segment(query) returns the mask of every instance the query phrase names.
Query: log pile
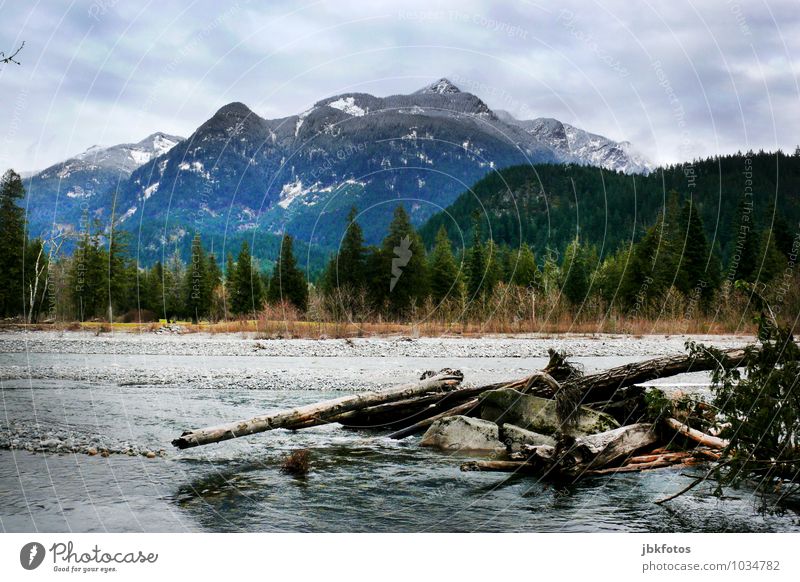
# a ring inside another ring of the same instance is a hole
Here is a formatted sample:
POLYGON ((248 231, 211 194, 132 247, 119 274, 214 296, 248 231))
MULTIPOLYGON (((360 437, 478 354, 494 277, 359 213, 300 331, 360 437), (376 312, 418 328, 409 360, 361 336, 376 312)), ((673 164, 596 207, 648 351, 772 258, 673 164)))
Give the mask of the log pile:
POLYGON ((382 431, 382 436, 398 439, 442 427, 443 419, 455 416, 480 417, 482 422, 497 423, 497 435, 514 435, 514 444, 506 440, 507 454, 501 459, 468 461, 460 467, 465 471, 505 471, 571 481, 587 477, 633 472, 720 459, 729 443, 671 417, 659 419, 657 423, 648 422, 642 382, 692 371, 710 370, 717 366, 739 367, 744 364, 745 350, 723 350, 721 359, 699 356, 673 356, 624 365, 586 376, 568 363, 563 355, 551 352, 548 366, 522 379, 479 387, 462 385, 463 375, 458 371, 446 369, 436 373, 427 373, 417 382, 385 390, 359 393, 293 409, 264 414, 253 418, 185 432, 171 443, 179 449, 200 446, 280 428, 298 430, 336 422, 347 428, 382 431))

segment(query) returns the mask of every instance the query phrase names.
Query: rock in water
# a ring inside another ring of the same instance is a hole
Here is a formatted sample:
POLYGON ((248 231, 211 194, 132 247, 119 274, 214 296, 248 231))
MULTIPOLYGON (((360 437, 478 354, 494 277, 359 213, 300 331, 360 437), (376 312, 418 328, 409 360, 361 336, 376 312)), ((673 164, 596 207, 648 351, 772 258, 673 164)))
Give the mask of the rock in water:
POLYGON ((596 411, 584 406, 581 407, 581 413, 575 426, 564 426, 557 417, 555 401, 521 393, 515 390, 506 388, 484 392, 480 396, 482 419, 498 423, 510 423, 524 429, 548 435, 559 433, 575 436, 584 436, 617 428, 619 425, 610 415, 596 411))
POLYGON ((451 416, 439 420, 433 423, 423 436, 419 446, 427 446, 447 450, 481 451, 498 452, 505 450, 505 446, 499 441, 499 428, 495 423, 483 420, 462 416, 451 416))
POLYGON ((506 444, 507 448, 514 452, 522 450, 523 445, 534 446, 546 445, 552 447, 556 446, 556 440, 550 436, 523 429, 513 424, 504 424, 501 429, 502 437, 502 441, 506 444))

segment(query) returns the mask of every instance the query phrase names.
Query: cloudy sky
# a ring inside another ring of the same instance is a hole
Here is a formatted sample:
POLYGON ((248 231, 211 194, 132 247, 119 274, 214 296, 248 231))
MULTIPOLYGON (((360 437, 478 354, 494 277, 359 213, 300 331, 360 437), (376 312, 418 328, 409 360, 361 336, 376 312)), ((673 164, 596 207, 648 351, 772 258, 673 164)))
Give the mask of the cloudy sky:
POLYGON ((346 0, 312 2, 250 1, 122 2, 117 0, 0 2, 0 50, 8 53, 25 41, 18 65, 0 65, 0 168, 40 169, 96 144, 108 145, 137 141, 156 130, 186 136, 225 103, 241 100, 263 117, 279 117, 302 111, 324 97, 352 90, 382 95, 410 92, 444 75, 494 108, 507 110, 522 118, 553 117, 611 138, 628 141, 655 162, 674 162, 711 154, 761 148, 792 150, 800 140, 800 4, 796 1, 710 1, 492 2, 487 0, 368 2, 346 0))

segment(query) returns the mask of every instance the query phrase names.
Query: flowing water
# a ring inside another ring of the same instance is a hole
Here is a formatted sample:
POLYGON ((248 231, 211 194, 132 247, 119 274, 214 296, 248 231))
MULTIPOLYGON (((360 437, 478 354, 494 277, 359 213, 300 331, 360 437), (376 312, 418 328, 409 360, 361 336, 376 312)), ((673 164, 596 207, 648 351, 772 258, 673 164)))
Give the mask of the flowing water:
MULTIPOLYGON (((334 425, 293 432, 281 430, 185 451, 173 451, 168 442, 187 428, 194 428, 347 394, 347 387, 369 389, 413 380, 421 370, 458 366, 473 383, 516 378, 547 363, 545 358, 308 357, 204 356, 31 353, 21 351, 0 355, 4 376, 0 393, 0 430, 13 445, 0 450, 0 528, 4 531, 293 531, 325 532, 620 531, 794 531, 800 529, 796 513, 761 514, 749 489, 737 490, 721 501, 702 486, 662 508, 652 502, 682 488, 700 468, 669 469, 588 479, 568 488, 555 488, 532 477, 492 473, 461 473, 458 467, 468 456, 441 453, 417 447, 418 436, 399 441, 334 425), (110 456, 26 451, 24 446, 49 439, 72 440, 113 451, 110 456), (305 447, 312 451, 312 471, 303 479, 280 472, 281 460, 292 450, 305 447), (258 378, 280 378, 281 389, 258 389, 258 378), (126 450, 165 452, 155 458, 115 453, 126 450)), ((590 371, 642 358, 609 356, 577 359, 590 371)), ((690 384, 703 383, 702 375, 679 379, 690 384)))

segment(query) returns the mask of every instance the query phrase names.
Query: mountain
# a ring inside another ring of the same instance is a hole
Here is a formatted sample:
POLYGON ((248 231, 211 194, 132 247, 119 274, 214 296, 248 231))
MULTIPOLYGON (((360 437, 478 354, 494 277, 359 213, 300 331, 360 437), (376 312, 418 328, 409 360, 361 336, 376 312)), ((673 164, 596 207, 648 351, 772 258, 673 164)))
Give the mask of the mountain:
POLYGON ((628 141, 617 142, 600 135, 594 134, 552 118, 539 118, 531 120, 518 120, 506 111, 496 111, 499 118, 508 123, 522 128, 538 140, 551 148, 565 159, 570 159, 576 163, 600 167, 611 170, 621 171, 627 174, 645 174, 651 172, 654 166, 634 150, 628 141))
POLYGON ((77 229, 81 215, 86 211, 90 216, 102 219, 110 215, 113 204, 113 192, 127 180, 135 169, 155 158, 165 154, 184 138, 157 132, 136 143, 115 145, 110 147, 93 146, 69 159, 27 176, 24 181, 27 193, 27 216, 30 232, 35 236, 55 230, 73 231, 77 229))
MULTIPOLYGON (((113 156, 87 155, 97 166, 73 183, 45 182, 61 172, 73 176, 72 166, 84 160, 77 159, 49 169, 29 181, 36 196, 48 191, 65 194, 67 199, 104 201, 105 207, 91 205, 92 214, 107 221, 111 215, 111 193, 117 191, 115 216, 124 229, 136 232, 138 256, 148 263, 178 247, 186 256, 193 232, 200 231, 207 245, 214 245, 218 253, 237 252, 241 241, 248 238, 257 256, 267 257, 284 231, 297 237, 304 262, 320 260, 338 246, 345 229, 347 212, 355 204, 368 243, 376 243, 384 236, 395 206, 402 203, 418 226, 452 202, 478 180, 497 169, 523 164, 566 163, 594 164, 598 153, 587 146, 569 152, 547 134, 491 110, 478 96, 462 91, 447 79, 441 79, 410 94, 379 97, 364 93, 347 93, 322 99, 304 112, 279 119, 263 119, 242 103, 231 103, 221 108, 189 137, 131 170, 129 177, 118 165, 113 172, 104 172, 97 160, 113 156)), ((44 225, 77 220, 74 212, 49 206, 44 225)), ((626 158, 622 146, 617 144, 617 163, 634 171, 637 165, 626 158)))

